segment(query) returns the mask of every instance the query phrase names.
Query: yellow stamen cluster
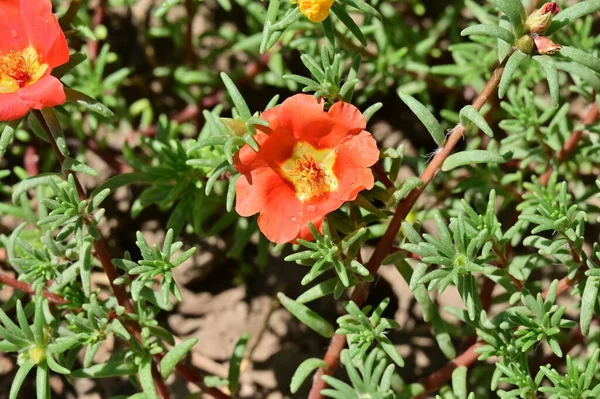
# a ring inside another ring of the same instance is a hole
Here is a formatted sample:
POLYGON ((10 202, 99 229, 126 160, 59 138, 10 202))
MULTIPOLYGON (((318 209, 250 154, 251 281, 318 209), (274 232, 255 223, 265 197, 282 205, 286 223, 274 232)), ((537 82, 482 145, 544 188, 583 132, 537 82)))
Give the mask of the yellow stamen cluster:
POLYGON ((300 143, 295 147, 293 156, 284 163, 281 168, 285 177, 293 183, 298 198, 302 201, 307 201, 317 198, 322 197, 328 193, 337 189, 338 182, 333 173, 332 168, 335 161, 335 152, 330 150, 318 150, 307 143, 300 143))
POLYGON ((0 54, 0 93, 9 93, 17 91, 19 89, 36 82, 43 76, 48 67, 48 64, 41 64, 36 50, 31 46, 23 50, 10 52, 6 54, 0 54))

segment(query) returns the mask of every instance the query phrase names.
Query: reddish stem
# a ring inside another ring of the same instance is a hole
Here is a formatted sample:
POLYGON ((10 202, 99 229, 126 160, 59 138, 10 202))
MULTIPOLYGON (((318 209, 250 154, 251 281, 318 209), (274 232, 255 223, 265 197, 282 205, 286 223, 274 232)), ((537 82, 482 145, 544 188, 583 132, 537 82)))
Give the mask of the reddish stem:
POLYGON ((424 388, 424 392, 412 398, 413 399, 419 399, 424 398, 427 394, 435 391, 449 380, 454 370, 459 367, 469 367, 477 361, 479 354, 474 351, 478 348, 483 345, 480 341, 471 346, 463 353, 424 379, 419 382, 424 388))
MULTIPOLYGON (((35 295, 36 292, 31 285, 25 282, 20 281, 12 277, 5 274, 0 274, 0 283, 10 286, 16 289, 31 295, 35 295)), ((42 295, 51 303, 59 305, 64 305, 70 302, 56 294, 50 292, 46 290, 42 290, 42 295)))
MULTIPOLYGON (((580 268, 572 279, 567 276, 561 279, 558 284, 556 295, 559 296, 567 291, 583 279, 585 275, 584 269, 580 268)), ((545 300, 547 297, 549 292, 549 288, 542 293, 542 298, 545 300)))
POLYGON ((383 167, 380 162, 378 162, 373 165, 373 169, 375 172, 380 182, 387 188, 389 188, 394 187, 394 183, 389 179, 383 167))

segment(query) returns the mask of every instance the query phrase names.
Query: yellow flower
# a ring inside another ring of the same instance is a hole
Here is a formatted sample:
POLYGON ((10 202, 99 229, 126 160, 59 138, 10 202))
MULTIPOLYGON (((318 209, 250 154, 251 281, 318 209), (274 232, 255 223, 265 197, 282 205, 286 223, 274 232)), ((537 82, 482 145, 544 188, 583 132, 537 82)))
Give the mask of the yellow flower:
POLYGON ((330 9, 333 4, 335 0, 298 0, 298 6, 302 14, 303 14, 311 21, 317 23, 324 21, 329 15, 330 9))

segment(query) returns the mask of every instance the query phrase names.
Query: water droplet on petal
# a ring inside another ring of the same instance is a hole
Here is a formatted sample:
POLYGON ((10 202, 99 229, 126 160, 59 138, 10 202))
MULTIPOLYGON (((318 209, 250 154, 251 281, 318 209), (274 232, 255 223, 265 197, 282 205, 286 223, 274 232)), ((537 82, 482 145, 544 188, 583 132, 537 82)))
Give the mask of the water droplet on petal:
POLYGON ((306 209, 307 209, 308 212, 314 212, 316 210, 316 206, 312 205, 308 205, 306 209))
POLYGON ((12 31, 11 32, 12 36, 16 38, 18 35, 16 31, 14 30, 12 31))
POLYGON ((294 216, 292 216, 291 219, 292 222, 296 222, 297 218, 294 216))

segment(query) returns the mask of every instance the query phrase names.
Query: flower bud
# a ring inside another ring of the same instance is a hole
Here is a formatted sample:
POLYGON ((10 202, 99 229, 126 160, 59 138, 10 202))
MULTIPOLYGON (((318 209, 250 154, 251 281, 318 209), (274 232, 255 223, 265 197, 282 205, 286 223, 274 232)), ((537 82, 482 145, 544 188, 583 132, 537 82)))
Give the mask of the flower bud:
POLYGON ((555 43, 547 37, 538 35, 533 35, 533 39, 538 52, 543 55, 550 55, 555 53, 559 51, 562 47, 561 45, 555 43))
POLYGON ((237 136, 241 136, 248 132, 248 128, 244 122, 238 119, 226 118, 221 118, 220 120, 229 128, 228 130, 232 133, 237 136))
POLYGON ((518 39, 516 46, 520 51, 526 54, 530 54, 533 52, 534 46, 534 42, 532 37, 528 34, 522 36, 522 37, 518 39))
POLYGON ((539 9, 533 12, 528 18, 525 25, 527 29, 530 33, 543 33, 547 29, 551 22, 554 15, 556 15, 560 10, 560 8, 556 2, 551 2, 545 4, 539 9))

